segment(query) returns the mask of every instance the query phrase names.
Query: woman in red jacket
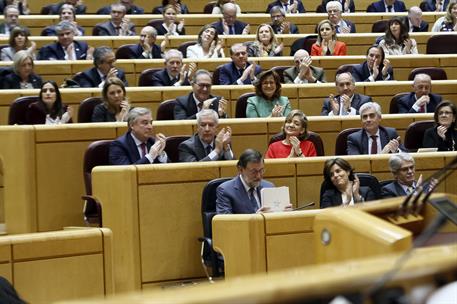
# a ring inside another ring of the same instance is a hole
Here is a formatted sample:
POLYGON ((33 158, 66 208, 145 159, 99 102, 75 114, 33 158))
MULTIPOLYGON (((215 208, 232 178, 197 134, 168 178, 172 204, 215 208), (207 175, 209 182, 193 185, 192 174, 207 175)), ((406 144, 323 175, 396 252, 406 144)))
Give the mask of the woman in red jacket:
POLYGON ((334 27, 329 20, 324 20, 319 23, 317 28, 318 36, 316 43, 313 44, 311 48, 311 56, 342 56, 347 55, 347 48, 345 43, 337 40, 336 35, 336 31, 334 27))

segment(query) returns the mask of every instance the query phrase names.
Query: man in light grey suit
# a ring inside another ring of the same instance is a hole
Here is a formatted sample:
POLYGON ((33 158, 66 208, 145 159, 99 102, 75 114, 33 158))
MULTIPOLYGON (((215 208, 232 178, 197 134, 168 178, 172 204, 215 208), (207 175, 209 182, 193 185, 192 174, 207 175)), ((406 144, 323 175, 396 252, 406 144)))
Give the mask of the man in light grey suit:
POLYGON ((197 113, 197 134, 194 135, 189 139, 181 143, 178 148, 179 154, 179 162, 186 162, 208 161, 225 160, 233 160, 233 153, 230 146, 231 140, 231 127, 222 128, 217 134, 218 122, 218 113, 212 109, 204 109, 197 113))
POLYGON ((408 195, 418 187, 422 182, 422 174, 416 182, 415 177, 415 162, 413 158, 410 154, 406 153, 399 153, 391 156, 389 160, 389 167, 394 177, 394 181, 382 187, 382 197, 385 198, 395 197, 408 195))
POLYGON ((295 52, 294 56, 294 60, 295 66, 284 70, 283 74, 285 83, 293 83, 297 84, 326 82, 325 78, 324 69, 316 67, 311 65, 312 61, 311 57, 307 51, 303 49, 300 49, 295 52))

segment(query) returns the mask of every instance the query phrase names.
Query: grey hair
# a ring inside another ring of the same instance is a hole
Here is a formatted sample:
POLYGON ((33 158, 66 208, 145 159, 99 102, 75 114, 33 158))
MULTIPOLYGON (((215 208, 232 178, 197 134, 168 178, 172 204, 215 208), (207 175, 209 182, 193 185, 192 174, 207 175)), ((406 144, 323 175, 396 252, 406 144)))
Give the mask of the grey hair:
POLYGON ((141 30, 145 30, 146 29, 147 34, 152 36, 153 37, 157 37, 157 31, 154 27, 150 26, 146 26, 141 30))
POLYGON ((276 5, 271 8, 269 14, 270 12, 270 15, 274 13, 278 13, 277 12, 281 13, 282 16, 286 16, 286 14, 285 10, 281 7, 276 5))
POLYGON ((378 103, 374 102, 367 102, 361 106, 359 110, 360 116, 362 119, 363 112, 366 110, 370 109, 374 109, 379 118, 380 117, 382 116, 382 112, 381 107, 378 103))
POLYGON ((337 84, 338 83, 340 78, 345 75, 349 76, 351 80, 351 81, 354 85, 355 82, 353 77, 351 73, 347 72, 342 72, 344 73, 340 73, 335 76, 335 84, 337 84))
POLYGON ((216 124, 218 124, 219 116, 218 118, 218 113, 212 109, 202 109, 201 111, 196 114, 197 122, 197 124, 201 124, 200 123, 204 116, 205 117, 211 117, 216 124))
POLYGON ((326 5, 326 11, 328 11, 329 7, 334 6, 338 7, 339 11, 342 12, 343 8, 342 9, 342 4, 338 1, 329 1, 326 5))
POLYGON ((67 21, 62 21, 58 23, 55 28, 56 33, 59 33, 66 30, 70 30, 74 32, 72 33, 76 33, 77 29, 75 25, 71 22, 67 21))
POLYGON ((19 10, 17 6, 13 4, 9 4, 11 5, 7 5, 4 9, 4 15, 6 18, 8 10, 10 9, 14 9, 18 11, 19 14, 19 10))
POLYGON ((231 3, 232 2, 228 2, 224 4, 221 9, 221 10, 223 14, 225 10, 231 10, 229 9, 236 11, 236 8, 235 4, 231 3))
POLYGON ((212 81, 212 76, 210 72, 205 69, 200 69, 196 71, 192 80, 191 79, 192 84, 196 83, 196 80, 199 75, 207 75, 212 81))
POLYGON ((183 55, 180 50, 175 49, 171 49, 167 51, 166 51, 164 55, 165 63, 173 57, 178 57, 182 60, 183 59, 183 55))
POLYGON ((132 126, 137 118, 144 115, 151 114, 151 113, 150 109, 142 107, 133 107, 128 113, 126 118, 128 125, 129 129, 132 126))
POLYGON ((393 154, 389 159, 388 163, 391 172, 394 173, 398 172, 401 167, 403 162, 412 162, 414 165, 415 163, 414 159, 410 154, 406 153, 402 152, 402 153, 393 154))
POLYGON ((93 62, 96 67, 97 67, 103 62, 103 58, 104 58, 106 54, 111 53, 114 51, 109 47, 105 46, 101 46, 96 48, 95 49, 93 55, 93 62))
POLYGON ((421 80, 425 80, 429 82, 431 82, 432 79, 431 78, 428 74, 422 73, 418 73, 420 74, 416 74, 414 78, 413 83, 416 84, 416 82, 421 80))
POLYGON ((126 7, 123 4, 119 3, 113 3, 115 4, 111 4, 110 9, 111 10, 115 9, 116 8, 121 8, 123 10, 124 14, 125 14, 127 10, 126 11, 126 7))
POLYGON ((20 64, 23 62, 27 59, 30 58, 32 62, 32 68, 34 65, 34 63, 32 55, 27 51, 25 50, 21 50, 17 52, 16 52, 13 57, 13 70, 17 75, 20 64))

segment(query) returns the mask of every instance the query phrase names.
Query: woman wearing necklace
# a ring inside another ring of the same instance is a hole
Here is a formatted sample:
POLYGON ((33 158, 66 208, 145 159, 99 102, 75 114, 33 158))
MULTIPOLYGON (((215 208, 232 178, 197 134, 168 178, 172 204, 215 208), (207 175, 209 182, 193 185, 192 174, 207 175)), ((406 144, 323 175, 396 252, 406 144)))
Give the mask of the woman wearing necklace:
POLYGON ((456 128, 457 106, 450 101, 444 100, 436 107, 434 117, 435 122, 435 126, 426 130, 424 134, 423 143, 423 147, 428 148, 438 148, 438 151, 457 151, 457 132, 456 128))
POLYGON ((27 89, 40 88, 42 84, 42 78, 34 73, 34 64, 32 54, 25 50, 22 50, 15 53, 13 57, 13 73, 9 74, 4 78, 3 85, 3 89, 27 89))

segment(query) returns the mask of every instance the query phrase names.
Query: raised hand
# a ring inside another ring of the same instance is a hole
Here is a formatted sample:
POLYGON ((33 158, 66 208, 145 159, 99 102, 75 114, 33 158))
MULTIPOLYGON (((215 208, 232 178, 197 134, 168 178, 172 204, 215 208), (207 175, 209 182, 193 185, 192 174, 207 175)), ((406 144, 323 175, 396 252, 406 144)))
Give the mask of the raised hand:
POLYGON ((202 109, 208 109, 210 108, 212 103, 216 100, 216 97, 212 97, 214 98, 210 98, 204 101, 203 100, 202 109))
POLYGON ((381 153, 395 153, 398 151, 400 144, 400 136, 399 136, 395 139, 390 140, 388 144, 382 149, 381 153))
POLYGON ((446 138, 447 127, 446 127, 442 125, 441 125, 437 127, 437 133, 439 137, 443 140, 447 139, 446 138))
POLYGON ((391 65, 390 60, 386 59, 384 59, 383 63, 384 65, 382 71, 383 78, 386 78, 388 75, 390 68, 391 70, 391 65))
POLYGON ((342 102, 343 107, 344 111, 349 112, 350 112, 351 102, 350 97, 347 95, 346 94, 342 94, 340 98, 340 99, 342 102))
POLYGON ((250 26, 248 23, 244 28, 242 32, 242 35, 246 35, 250 33, 250 26))
POLYGON ((225 128, 225 132, 223 138, 223 146, 224 150, 228 150, 229 146, 231 142, 231 138, 232 132, 231 128, 228 126, 226 127, 225 128))
POLYGON ((352 193, 354 197, 354 201, 361 201, 362 199, 362 198, 359 191, 360 189, 360 182, 358 177, 356 176, 358 175, 354 175, 354 180, 352 184, 352 193))
POLYGON ((340 111, 340 107, 339 103, 336 98, 335 98, 333 94, 330 94, 329 97, 330 105, 333 112, 333 115, 338 115, 340 111))
POLYGON ((222 98, 219 101, 218 109, 218 113, 220 117, 221 117, 225 116, 226 112, 227 105, 228 101, 226 99, 222 98))
POLYGON ((280 29, 280 33, 285 34, 291 33, 290 32, 290 22, 286 21, 285 21, 281 23, 280 29))
POLYGON ((181 19, 177 27, 177 31, 179 32, 183 32, 182 31, 184 27, 185 23, 184 19, 181 19))
POLYGON ((279 117, 283 116, 282 114, 284 107, 279 105, 275 105, 273 109, 272 108, 272 112, 271 117, 279 117))
POLYGON ((61 120, 62 123, 66 123, 72 118, 74 111, 73 112, 73 107, 69 106, 68 108, 67 106, 67 111, 62 115, 61 120))
POLYGON ((291 144, 292 148, 289 157, 298 157, 302 156, 302 152, 300 146, 300 141, 296 136, 293 136, 289 137, 289 143, 291 144))

